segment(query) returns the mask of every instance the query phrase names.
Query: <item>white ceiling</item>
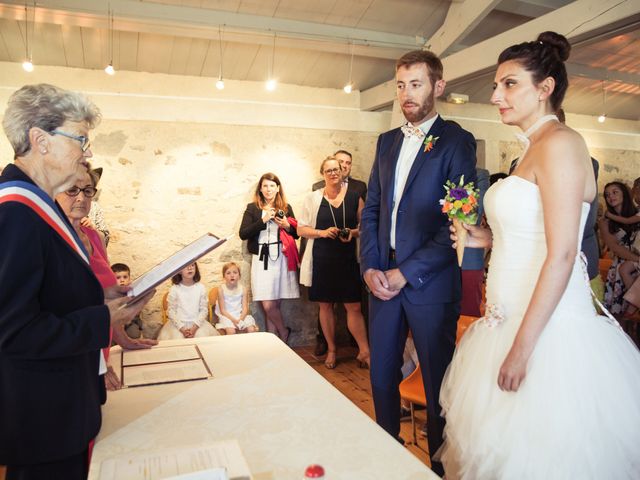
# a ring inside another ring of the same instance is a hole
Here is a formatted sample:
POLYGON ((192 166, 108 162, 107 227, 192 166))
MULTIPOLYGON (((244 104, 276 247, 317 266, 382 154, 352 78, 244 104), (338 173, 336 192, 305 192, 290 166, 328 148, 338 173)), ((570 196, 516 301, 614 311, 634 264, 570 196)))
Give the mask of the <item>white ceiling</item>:
MULTIPOLYGON (((541 30, 554 27, 568 35, 573 45, 569 67, 571 85, 565 103, 565 110, 574 113, 599 115, 604 108, 610 117, 640 120, 640 0, 577 0, 573 11, 569 0, 313 0, 99 0, 38 0, 34 15, 33 0, 28 1, 26 29, 24 1, 0 1, 0 61, 22 62, 26 54, 26 30, 34 64, 102 69, 112 60, 116 70, 156 72, 217 78, 220 70, 220 30, 222 34, 222 75, 228 79, 262 81, 266 79, 273 59, 273 74, 280 82, 305 86, 342 88, 349 79, 350 51, 354 53, 352 79, 356 89, 373 93, 377 86, 393 77, 395 58, 412 49, 430 46, 444 58, 446 78, 451 65, 472 64, 481 53, 494 61, 499 51, 510 43, 533 38, 541 30), (114 13, 112 54, 108 17, 109 5, 114 13), (505 42, 490 41, 500 35, 507 35, 505 42), (565 11, 566 19, 558 23, 559 13, 565 11), (606 103, 603 107, 603 86, 606 91, 606 103), (621 3, 626 10, 616 15, 621 3)), ((449 84, 448 90, 469 95, 472 102, 487 103, 491 91, 493 63, 486 63, 480 66, 462 71, 449 84)), ((388 87, 378 101, 370 103, 366 108, 386 109, 391 98, 388 87)))

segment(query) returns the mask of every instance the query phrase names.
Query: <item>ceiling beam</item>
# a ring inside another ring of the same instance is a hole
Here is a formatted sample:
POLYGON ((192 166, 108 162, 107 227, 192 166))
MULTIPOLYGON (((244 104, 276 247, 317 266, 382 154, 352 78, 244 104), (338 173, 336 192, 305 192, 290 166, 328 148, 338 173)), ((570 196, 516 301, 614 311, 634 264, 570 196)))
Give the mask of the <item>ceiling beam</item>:
POLYGON ((566 66, 569 76, 575 76, 608 82, 613 82, 634 85, 640 85, 640 74, 625 72, 603 68, 597 68, 579 64, 568 63, 566 66))
POLYGON ((557 8, 557 6, 540 4, 529 1, 513 0, 503 0, 496 8, 496 10, 516 15, 532 18, 536 18, 550 13, 557 8))
MULTIPOLYGON (((541 32, 550 30, 562 33, 572 42, 584 43, 591 37, 604 35, 607 31, 615 32, 625 25, 637 24, 640 14, 640 2, 613 0, 577 0, 559 9, 448 56, 442 59, 445 78, 448 82, 460 81, 487 73, 495 68, 496 59, 501 51, 509 45, 534 39, 541 32)), ((392 103, 395 97, 395 88, 389 88, 389 82, 384 83, 361 92, 361 98, 376 100, 362 105, 361 108, 392 103), (372 90, 376 94, 369 95, 368 90, 372 90)))
POLYGON ((459 3, 451 3, 444 22, 441 26, 431 37, 426 43, 425 48, 440 56, 450 47, 457 42, 462 39, 482 21, 494 8, 502 0, 466 0, 459 3))
MULTIPOLYGON (((318 50, 329 52, 349 54, 352 43, 354 55, 379 58, 394 59, 406 51, 421 47, 425 41, 423 37, 382 32, 356 28, 207 9, 128 0, 111 0, 110 5, 114 15, 115 30, 218 40, 218 28, 222 25, 225 41, 244 43, 271 45, 275 34, 278 40, 278 45, 293 48, 318 50)), ((46 4, 36 6, 36 22, 108 29, 107 1, 102 0, 47 0, 46 4)), ((24 21, 24 0, 5 0, 0 2, 0 17, 24 21)))

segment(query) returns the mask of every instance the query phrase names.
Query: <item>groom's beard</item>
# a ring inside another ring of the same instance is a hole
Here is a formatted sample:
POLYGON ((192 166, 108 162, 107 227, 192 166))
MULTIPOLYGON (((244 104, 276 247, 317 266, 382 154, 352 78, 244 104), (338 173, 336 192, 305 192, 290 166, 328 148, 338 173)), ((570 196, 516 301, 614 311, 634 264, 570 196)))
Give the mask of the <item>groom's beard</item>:
POLYGON ((401 105, 402 112, 408 122, 414 124, 422 122, 429 114, 433 110, 435 103, 435 92, 432 90, 430 94, 424 99, 422 104, 417 100, 411 100, 406 103, 412 103, 418 105, 418 109, 414 111, 405 111, 404 105, 401 105))

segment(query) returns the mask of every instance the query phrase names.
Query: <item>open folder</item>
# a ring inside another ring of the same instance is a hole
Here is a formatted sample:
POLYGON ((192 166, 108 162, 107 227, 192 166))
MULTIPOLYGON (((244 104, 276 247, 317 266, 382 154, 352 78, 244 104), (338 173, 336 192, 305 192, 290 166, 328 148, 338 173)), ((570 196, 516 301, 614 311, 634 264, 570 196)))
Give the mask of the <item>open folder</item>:
POLYGON ((131 289, 127 293, 128 297, 132 297, 128 304, 133 304, 145 294, 167 279, 171 277, 212 250, 218 247, 230 237, 225 238, 221 238, 211 233, 207 233, 175 253, 163 261, 135 280, 131 285, 131 289))

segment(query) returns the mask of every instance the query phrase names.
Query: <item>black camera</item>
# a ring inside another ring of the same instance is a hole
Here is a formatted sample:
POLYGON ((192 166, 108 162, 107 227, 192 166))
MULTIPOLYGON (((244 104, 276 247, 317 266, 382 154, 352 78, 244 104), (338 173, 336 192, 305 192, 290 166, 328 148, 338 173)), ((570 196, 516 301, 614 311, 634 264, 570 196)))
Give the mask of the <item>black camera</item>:
POLYGON ((280 209, 276 211, 275 216, 280 219, 283 219, 285 216, 285 212, 281 209, 280 209))
POLYGON ((343 228, 339 230, 338 235, 341 238, 346 239, 349 237, 350 233, 350 229, 348 228, 343 228))

